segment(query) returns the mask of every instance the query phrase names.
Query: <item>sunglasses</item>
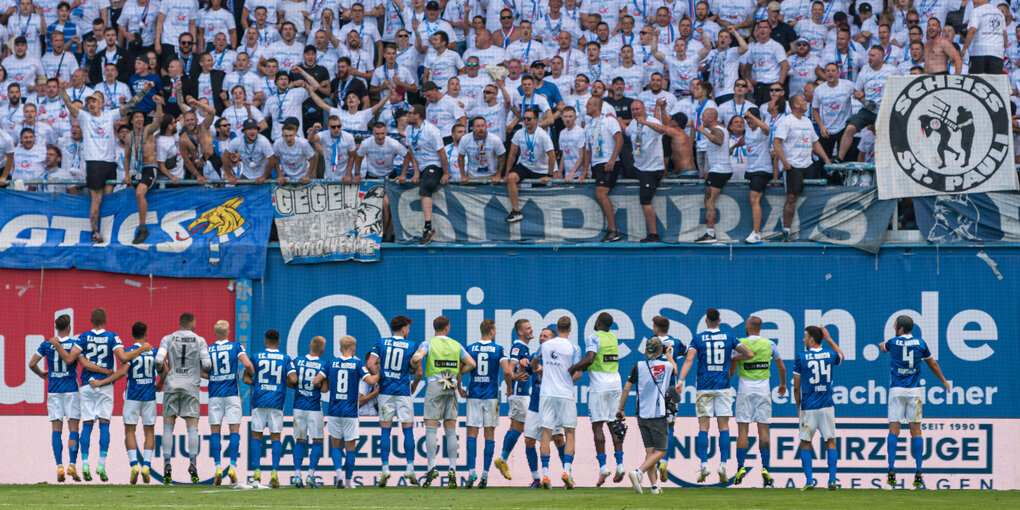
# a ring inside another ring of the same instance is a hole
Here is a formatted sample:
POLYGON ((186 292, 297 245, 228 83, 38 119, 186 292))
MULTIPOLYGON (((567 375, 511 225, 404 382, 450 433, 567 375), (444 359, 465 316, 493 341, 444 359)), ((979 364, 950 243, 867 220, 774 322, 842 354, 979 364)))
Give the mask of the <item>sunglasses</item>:
POLYGON ((493 94, 497 93, 495 91, 485 90, 484 89, 483 94, 493 94))
POLYGON ((329 125, 328 127, 331 129, 341 129, 341 126, 339 125, 329 125))
POLYGON ((649 35, 652 33, 648 31, 640 31, 640 34, 643 35, 649 35))
POLYGON ((465 66, 468 67, 476 67, 480 64, 476 63, 472 63, 468 62, 470 63, 465 63, 465 66))
POLYGON ((906 24, 919 24, 919 19, 907 19, 905 20, 906 24))
POLYGON ((528 122, 537 120, 535 119, 537 118, 532 116, 530 117, 524 117, 524 121, 528 122))
POLYGON ((181 40, 180 45, 184 46, 185 45, 192 45, 194 44, 193 41, 182 41, 181 40))
POLYGON ((506 19, 513 19, 513 17, 511 16, 500 16, 500 18, 501 20, 506 19))
POLYGON ((405 38, 409 37, 409 34, 399 34, 395 37, 404 38, 405 38))
POLYGON ((784 92, 784 90, 780 88, 774 88, 769 90, 771 91, 769 92, 784 92))

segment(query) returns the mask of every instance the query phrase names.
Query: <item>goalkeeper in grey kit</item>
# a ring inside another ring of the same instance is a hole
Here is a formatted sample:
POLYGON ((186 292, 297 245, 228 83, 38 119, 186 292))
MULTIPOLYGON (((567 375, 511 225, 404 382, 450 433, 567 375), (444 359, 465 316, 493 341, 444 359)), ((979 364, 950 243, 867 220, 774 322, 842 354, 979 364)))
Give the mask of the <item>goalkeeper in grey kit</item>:
POLYGON ((164 425, 162 438, 164 461, 163 483, 168 484, 172 483, 170 459, 173 451, 174 438, 173 433, 175 421, 178 416, 184 418, 188 433, 187 449, 190 460, 188 469, 192 483, 199 483, 196 461, 199 445, 198 424, 200 413, 199 397, 202 370, 208 371, 211 367, 211 360, 205 339, 195 333, 195 316, 191 313, 185 313, 180 316, 179 330, 163 338, 156 355, 155 362, 159 367, 160 381, 157 390, 162 388, 164 392, 163 405, 163 417, 164 425))

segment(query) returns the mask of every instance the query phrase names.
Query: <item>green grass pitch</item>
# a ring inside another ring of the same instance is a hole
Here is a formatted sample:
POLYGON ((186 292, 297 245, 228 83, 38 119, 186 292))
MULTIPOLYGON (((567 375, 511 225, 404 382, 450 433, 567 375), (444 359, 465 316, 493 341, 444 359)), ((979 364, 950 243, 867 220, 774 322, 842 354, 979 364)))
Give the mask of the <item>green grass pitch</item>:
POLYGON ((687 489, 667 488, 662 495, 636 494, 630 489, 614 488, 565 490, 558 488, 546 491, 521 488, 454 489, 436 488, 360 488, 352 490, 321 489, 236 490, 223 487, 178 485, 173 487, 149 486, 61 486, 41 484, 0 486, 0 508, 35 509, 175 509, 196 508, 219 509, 316 509, 323 508, 378 509, 441 508, 464 509, 472 508, 539 509, 649 508, 720 509, 845 509, 916 508, 987 509, 1020 507, 1020 492, 963 490, 919 491, 841 490, 832 492, 822 489, 804 493, 790 489, 687 489))

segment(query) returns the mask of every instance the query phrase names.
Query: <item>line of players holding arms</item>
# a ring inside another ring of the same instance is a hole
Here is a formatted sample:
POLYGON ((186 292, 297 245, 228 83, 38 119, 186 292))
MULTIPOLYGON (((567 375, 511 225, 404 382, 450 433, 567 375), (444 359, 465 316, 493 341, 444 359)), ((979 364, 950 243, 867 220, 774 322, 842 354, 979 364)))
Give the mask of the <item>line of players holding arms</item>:
MULTIPOLYGON (((541 330, 537 347, 531 324, 522 318, 515 323, 516 338, 507 352, 495 342, 495 321, 486 318, 480 325, 480 340, 465 347, 449 337, 449 318, 441 316, 432 321, 436 336, 417 344, 408 337, 412 320, 402 314, 389 321, 393 336, 379 340, 363 361, 356 356, 356 339, 346 335, 339 340, 340 356, 324 361, 326 339, 316 335, 309 344, 309 354, 292 359, 279 351, 280 334, 271 328, 264 336, 265 348, 250 360, 241 344, 229 340, 229 323, 221 320, 214 325, 215 341, 209 345, 195 333, 195 315, 183 313, 178 331, 164 338, 157 353, 148 342, 146 324, 135 322, 130 343, 105 330, 106 310, 97 307, 91 314, 92 329, 72 338, 70 316, 56 318, 57 335, 41 344, 28 367, 48 383, 47 403, 58 482, 69 476, 78 482, 77 455, 81 450, 84 480, 91 481, 89 457, 93 427, 98 421, 100 450, 96 474, 105 482, 114 381, 128 377, 123 414, 132 485, 140 476, 149 483, 158 390, 176 374, 188 376, 188 363, 200 363, 202 377, 209 379, 210 448, 216 467, 215 485, 226 475, 236 484, 242 410, 238 389, 238 374, 251 386, 253 483, 261 484, 263 433, 270 430, 272 469, 270 487, 279 487, 278 469, 282 454, 283 411, 287 388, 294 388, 294 485, 317 487, 315 472, 323 453, 323 431, 328 429, 337 488, 352 488, 360 416, 380 416, 382 469, 377 486, 385 487, 391 477, 389 462, 395 421, 402 428, 407 483, 429 487, 437 477, 438 427, 444 427, 449 469, 446 486, 456 488, 458 396, 467 399, 467 453, 470 472, 465 486, 485 488, 495 452, 494 430, 499 420, 500 378, 505 382, 511 422, 495 465, 510 480, 508 457, 523 434, 533 488, 549 488, 550 441, 563 461, 563 486, 573 488, 572 467, 577 420, 575 383, 584 371, 590 374, 588 401, 599 467, 598 487, 613 473, 606 466, 604 424, 610 427, 616 462, 615 483, 623 480, 623 427, 609 425, 623 419, 626 400, 618 372, 619 343, 611 331, 613 316, 601 313, 582 350, 568 340, 572 326, 568 316, 541 330), (413 396, 424 376, 426 383, 424 410, 428 472, 420 479, 416 476, 413 396), (222 468, 222 421, 229 428, 228 467, 222 468), (483 470, 476 474, 478 430, 484 431, 483 470), (68 420, 68 469, 63 468, 62 425, 68 420), (140 420, 144 430, 143 454, 140 459, 134 430, 140 420), (196 342, 191 356, 178 347, 182 337, 196 342), (535 444, 541 440, 541 475, 535 444), (304 458, 309 457, 309 474, 303 478, 304 458), (46 358, 47 372, 37 365, 46 358)), ((740 484, 746 475, 749 425, 756 422, 764 487, 774 485, 769 472, 769 425, 771 421, 771 367, 774 360, 780 375, 779 395, 786 394, 786 372, 775 341, 759 336, 763 321, 752 315, 745 324, 748 336, 740 339, 719 329, 719 310, 708 308, 705 328, 688 346, 668 335, 669 319, 655 316, 652 331, 662 346, 660 362, 668 362, 672 369, 651 377, 661 401, 677 400, 689 370, 697 363, 695 410, 700 424, 695 449, 701 462, 698 483, 708 479, 708 432, 712 416, 718 419, 720 449, 719 482, 740 484), (726 474, 730 440, 729 417, 733 415, 732 374, 739 374, 736 402, 738 472, 732 480, 726 474), (679 371, 675 360, 686 356, 679 371)), ((843 353, 824 327, 808 326, 794 367, 793 394, 799 410, 802 464, 806 478, 805 489, 813 488, 811 441, 818 430, 826 446, 830 489, 837 489, 832 367, 843 361, 843 353)), ((895 322, 897 336, 878 345, 891 355, 888 452, 890 488, 897 485, 894 464, 901 421, 910 422, 912 456, 916 464, 914 487, 923 488, 922 463, 920 361, 924 361, 948 390, 950 385, 922 339, 912 336, 913 320, 901 315, 895 322)), ((667 480, 668 445, 673 441, 673 420, 667 403, 649 417, 641 406, 642 391, 638 386, 638 421, 646 452, 645 462, 629 476, 638 493, 645 473, 649 474, 653 494, 661 493, 655 479, 667 480)), ((173 445, 173 422, 178 415, 187 421, 191 482, 198 483, 198 378, 184 401, 170 396, 183 385, 168 383, 164 397, 164 445, 173 445)), ((164 483, 170 484, 172 447, 164 449, 164 483)), ((625 389, 640 381, 635 366, 625 389)))

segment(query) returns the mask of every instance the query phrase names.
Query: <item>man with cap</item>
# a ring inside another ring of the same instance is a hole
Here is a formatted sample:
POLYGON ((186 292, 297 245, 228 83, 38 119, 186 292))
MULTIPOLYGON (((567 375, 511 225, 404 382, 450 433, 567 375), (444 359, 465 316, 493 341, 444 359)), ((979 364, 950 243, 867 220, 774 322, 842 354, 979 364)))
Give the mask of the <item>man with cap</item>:
MULTIPOLYGON (((326 68, 318 63, 318 53, 315 45, 305 45, 302 63, 291 67, 291 81, 303 80, 312 86, 319 98, 326 99, 331 91, 330 86, 330 75, 326 68)), ((302 124, 310 126, 316 122, 321 122, 324 113, 310 97, 302 103, 302 124)))
POLYGON ((253 179, 260 184, 265 180, 266 169, 276 165, 276 159, 272 145, 267 138, 259 133, 259 124, 253 119, 246 119, 242 125, 243 136, 234 138, 228 144, 221 159, 228 160, 231 153, 235 153, 240 156, 241 166, 241 175, 236 175, 225 165, 225 177, 234 185, 238 178, 247 179, 253 179))
POLYGON ((646 454, 644 462, 628 475, 634 490, 639 494, 643 493, 642 482, 645 472, 648 475, 652 494, 662 494, 658 484, 658 475, 656 467, 659 461, 665 457, 668 447, 667 441, 668 429, 665 396, 670 384, 671 377, 678 371, 670 349, 665 349, 667 356, 663 357, 664 347, 661 338, 654 336, 645 341, 644 358, 633 365, 622 391, 616 416, 620 420, 625 419, 625 408, 631 388, 636 388, 637 398, 636 415, 639 429, 646 454))
POLYGON ((153 111, 156 105, 153 100, 158 91, 162 89, 162 81, 159 76, 150 70, 148 57, 143 54, 134 58, 134 74, 129 78, 128 83, 133 95, 143 91, 146 83, 152 83, 151 88, 144 94, 143 98, 135 108, 147 114, 153 111))
POLYGON ((820 71, 819 66, 821 62, 820 58, 816 55, 811 53, 811 48, 810 43, 805 37, 799 37, 794 44, 794 53, 788 56, 787 60, 789 67, 789 94, 792 95, 802 94, 805 85, 819 78, 825 78, 824 73, 820 71))
POLYGON ((446 96, 435 82, 427 81, 423 85, 421 90, 428 104, 426 109, 427 115, 422 119, 427 121, 432 125, 437 128, 445 144, 449 144, 452 140, 452 131, 453 125, 458 123, 466 126, 466 114, 453 98, 446 96))
POLYGON ((86 178, 91 195, 90 216, 93 243, 102 244, 104 240, 99 230, 99 219, 100 205, 104 195, 113 192, 113 186, 106 183, 107 180, 116 179, 117 161, 116 153, 117 149, 114 124, 137 104, 153 86, 147 83, 141 92, 136 94, 128 101, 118 108, 104 111, 104 99, 101 93, 95 93, 85 98, 85 109, 81 109, 68 95, 66 90, 71 84, 62 83, 61 97, 71 116, 80 123, 84 138, 83 157, 86 163, 86 178))
POLYGON ((789 50, 791 42, 797 38, 797 32, 788 24, 783 21, 780 2, 776 1, 771 1, 768 6, 768 20, 770 27, 770 37, 779 43, 785 50, 789 50))
MULTIPOLYGON (((543 185, 550 180, 555 163, 554 146, 551 139, 545 130, 538 128, 539 112, 537 108, 530 108, 522 112, 523 128, 513 134, 505 169, 507 192, 511 207, 511 211, 505 219, 508 223, 523 221, 518 198, 519 192, 518 186, 523 179, 539 179, 543 185)), ((491 178, 494 185, 499 183, 502 174, 498 173, 491 178)))

